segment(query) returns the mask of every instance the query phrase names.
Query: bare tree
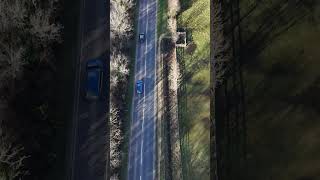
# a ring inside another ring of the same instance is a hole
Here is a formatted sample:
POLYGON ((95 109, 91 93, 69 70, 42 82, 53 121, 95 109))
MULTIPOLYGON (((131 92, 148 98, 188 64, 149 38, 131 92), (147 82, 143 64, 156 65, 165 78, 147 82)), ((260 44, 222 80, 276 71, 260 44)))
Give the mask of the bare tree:
POLYGON ((128 66, 128 57, 121 53, 112 53, 111 58, 111 71, 115 71, 119 74, 117 75, 128 75, 129 71, 128 66))
POLYGON ((111 1, 111 6, 110 21, 111 33, 121 34, 121 35, 125 33, 126 31, 130 30, 130 23, 126 23, 124 22, 128 22, 128 13, 126 12, 126 8, 118 3, 116 3, 113 1, 111 1))
POLYGON ((111 7, 110 20, 111 34, 117 35, 119 36, 126 37, 130 35, 126 33, 132 31, 132 26, 130 20, 130 16, 128 10, 128 8, 123 4, 117 1, 111 1, 111 7))
POLYGON ((111 76, 110 82, 111 86, 111 91, 112 91, 117 88, 116 87, 120 81, 121 81, 129 74, 128 63, 128 58, 124 55, 120 53, 113 52, 111 55, 111 60, 110 64, 111 76))
POLYGON ((112 92, 115 88, 117 84, 118 86, 119 81, 119 77, 118 76, 113 74, 114 73, 109 73, 111 74, 110 77, 110 89, 112 92))
POLYGON ((25 24, 24 20, 27 16, 27 10, 25 6, 24 5, 24 0, 2 0, 0 3, 0 33, 3 32, 7 32, 13 29, 14 28, 22 28, 25 24))
MULTIPOLYGON (((123 140, 123 138, 121 130, 121 122, 119 119, 119 113, 118 109, 113 105, 115 104, 111 104, 110 119, 110 136, 112 137, 110 141, 110 163, 111 171, 113 171, 121 166, 121 161, 120 146, 123 140)), ((113 175, 117 176, 114 172, 113 175)))
POLYGON ((58 43, 61 39, 60 34, 62 27, 61 25, 53 23, 49 20, 51 19, 53 10, 49 9, 48 10, 44 10, 38 9, 35 14, 31 15, 30 20, 30 26, 31 24, 30 33, 43 45, 47 45, 52 42, 54 41, 58 41, 58 43))
POLYGON ((23 47, 15 46, 14 45, 10 46, 3 45, 1 42, 0 45, 3 51, 1 54, 0 64, 3 68, 0 77, 2 77, 11 79, 15 79, 21 72, 22 70, 22 66, 26 63, 23 60, 23 54, 25 50, 23 47))
POLYGON ((28 158, 30 156, 23 155, 23 147, 15 145, 13 145, 12 140, 12 138, 9 138, 8 133, 4 134, 2 127, 0 127, 0 165, 1 169, 4 169, 4 174, 5 178, 0 176, 0 180, 1 179, 9 180, 20 179, 27 174, 27 172, 24 168, 24 160, 28 158))
MULTIPOLYGON (((23 76, 27 65, 30 69, 29 73, 39 67, 29 63, 40 63, 41 59, 53 60, 52 49, 52 43, 61 41, 60 32, 62 28, 59 24, 55 23, 54 15, 55 11, 54 4, 57 0, 52 1, 30 0, 1 0, 0 3, 0 85, 0 90, 4 95, 3 100, 10 111, 15 112, 15 107, 11 107, 9 103, 11 99, 20 102, 19 98, 15 98, 15 91, 16 83, 24 82, 17 87, 25 88, 24 83, 31 80, 23 76), (9 94, 9 98, 5 97, 9 94)), ((24 167, 24 161, 29 157, 24 155, 24 148, 19 145, 20 139, 15 138, 13 142, 8 130, 2 127, 4 123, 10 121, 1 121, 7 119, 0 116, 0 169, 5 171, 5 180, 20 179, 25 175, 26 171, 29 167, 24 167)), ((17 115, 10 119, 18 126, 20 122, 17 115)), ((32 164, 37 159, 31 158, 27 160, 32 164)), ((48 99, 41 99, 42 103, 48 99)), ((0 179, 3 179, 2 175, 0 172, 0 179)), ((17 134, 18 137, 22 134, 17 134)))
POLYGON ((121 155, 122 155, 121 146, 123 142, 123 136, 124 136, 122 131, 123 127, 124 114, 123 110, 126 109, 124 99, 124 95, 127 91, 123 83, 127 83, 127 80, 129 72, 129 56, 127 51, 129 42, 132 38, 133 34, 133 27, 134 17, 132 16, 135 0, 112 0, 111 3, 110 21, 111 39, 111 58, 110 71, 111 69, 110 78, 111 85, 110 122, 110 157, 111 175, 111 179, 115 180, 119 179, 119 170, 121 167, 122 160, 121 155))
POLYGON ((2 53, 0 50, 0 71, 1 69, 0 76, 0 88, 1 88, 9 84, 10 84, 10 92, 14 92, 15 90, 15 81, 18 76, 20 76, 23 70, 23 66, 25 63, 24 58, 23 60, 23 55, 25 51, 24 47, 21 47, 17 45, 4 45, 4 44, 0 42, 0 48, 2 49, 2 53))
POLYGON ((133 0, 112 0, 110 10, 111 8, 110 15, 110 25, 112 44, 111 49, 117 48, 117 50, 120 50, 127 45, 128 40, 132 37, 133 33, 133 21, 132 17, 130 13, 134 5, 133 0))
POLYGON ((110 180, 119 180, 119 177, 116 175, 112 175, 110 178, 110 180))
POLYGON ((27 64, 23 57, 30 45, 35 46, 43 46, 35 52, 35 56, 39 59, 51 59, 51 46, 52 42, 59 42, 61 39, 60 34, 62 26, 53 22, 52 17, 55 10, 53 6, 54 1, 50 1, 48 9, 40 8, 38 0, 29 1, 21 0, 4 0, 0 2, 0 35, 3 34, 0 38, 0 67, 1 71, 0 78, 1 82, 13 81, 23 72, 23 65, 27 64), (30 6, 33 6, 34 12, 29 10, 30 6))

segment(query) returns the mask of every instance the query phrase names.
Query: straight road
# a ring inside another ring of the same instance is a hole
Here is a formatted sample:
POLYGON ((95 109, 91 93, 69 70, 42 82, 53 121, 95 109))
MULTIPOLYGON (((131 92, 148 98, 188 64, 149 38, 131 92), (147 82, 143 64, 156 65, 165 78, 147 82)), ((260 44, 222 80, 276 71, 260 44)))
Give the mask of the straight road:
POLYGON ((76 76, 75 83, 74 106, 71 137, 70 150, 70 157, 67 172, 67 180, 106 180, 106 145, 107 141, 106 137, 107 127, 107 112, 108 102, 107 95, 108 84, 107 74, 105 74, 102 90, 105 94, 104 99, 96 102, 87 102, 84 97, 86 74, 86 63, 89 59, 98 58, 103 58, 106 62, 110 60, 106 56, 109 43, 109 34, 108 23, 109 15, 107 12, 107 5, 105 0, 81 0, 80 11, 79 33, 78 42, 79 40, 78 55, 75 65, 76 76))
POLYGON ((157 36, 156 32, 157 22, 157 0, 139 0, 138 34, 143 32, 145 35, 145 41, 141 43, 137 40, 136 49, 135 74, 135 81, 142 79, 144 83, 144 94, 138 94, 134 91, 133 102, 133 111, 131 119, 130 141, 129 148, 129 158, 127 180, 155 180, 156 164, 155 162, 156 158, 156 141, 155 137, 156 133, 155 98, 156 62, 156 46, 157 36))

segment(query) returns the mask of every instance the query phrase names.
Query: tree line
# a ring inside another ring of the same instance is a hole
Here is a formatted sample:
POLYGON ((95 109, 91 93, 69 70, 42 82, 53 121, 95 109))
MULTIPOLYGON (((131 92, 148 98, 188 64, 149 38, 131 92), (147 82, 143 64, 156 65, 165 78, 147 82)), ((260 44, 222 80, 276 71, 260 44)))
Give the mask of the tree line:
POLYGON ((128 87, 130 68, 132 61, 130 48, 134 45, 134 31, 135 10, 134 12, 135 4, 135 0, 111 0, 110 9, 110 19, 111 41, 110 83, 111 94, 110 95, 110 155, 111 179, 113 180, 120 179, 120 173, 123 163, 124 153, 122 148, 124 141, 124 133, 125 125, 129 122, 125 122, 127 116, 128 108, 127 98, 129 92, 128 87))

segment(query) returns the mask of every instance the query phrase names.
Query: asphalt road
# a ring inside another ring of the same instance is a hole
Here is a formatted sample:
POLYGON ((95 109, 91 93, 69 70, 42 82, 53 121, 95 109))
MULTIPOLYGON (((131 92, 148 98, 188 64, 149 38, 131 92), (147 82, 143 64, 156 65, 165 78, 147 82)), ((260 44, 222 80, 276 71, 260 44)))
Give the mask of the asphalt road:
POLYGON ((157 36, 156 33, 157 19, 156 15, 157 11, 157 0, 139 0, 139 6, 138 33, 145 33, 145 40, 143 43, 137 42, 136 50, 135 73, 135 81, 142 79, 144 82, 144 94, 138 94, 134 91, 130 134, 129 155, 128 169, 127 180, 151 180, 155 179, 156 166, 155 162, 156 158, 156 150, 155 127, 156 123, 155 114, 155 90, 156 68, 156 40, 157 36))
POLYGON ((78 55, 75 65, 76 77, 75 83, 74 106, 70 150, 70 156, 67 173, 67 180, 106 180, 106 148, 107 116, 106 118, 108 104, 107 101, 108 85, 107 74, 105 74, 104 78, 103 92, 105 92, 105 96, 100 101, 94 102, 89 102, 84 98, 86 70, 86 63, 89 59, 96 58, 102 58, 109 62, 108 56, 106 56, 109 43, 109 30, 107 29, 108 25, 109 14, 107 12, 107 5, 105 0, 81 0, 80 10, 79 35, 78 42, 79 40, 78 55))

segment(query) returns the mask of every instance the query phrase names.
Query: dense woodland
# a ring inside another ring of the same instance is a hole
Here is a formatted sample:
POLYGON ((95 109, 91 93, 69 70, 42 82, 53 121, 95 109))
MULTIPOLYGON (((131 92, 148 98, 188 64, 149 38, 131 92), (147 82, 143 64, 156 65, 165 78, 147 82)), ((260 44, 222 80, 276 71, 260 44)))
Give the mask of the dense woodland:
MULTIPOLYGON (((22 0, 5 0, 0 2, 0 89, 1 93, 0 106, 0 177, 6 180, 21 179, 46 179, 58 155, 51 149, 57 133, 66 123, 52 115, 57 102, 54 101, 57 68, 56 49, 62 41, 63 26, 58 22, 61 5, 58 1, 22 0)), ((133 33, 135 0, 111 0, 111 7, 110 22, 112 43, 111 50, 111 114, 110 118, 111 128, 111 170, 113 179, 119 179, 123 158, 124 122, 127 117, 128 103, 127 96, 129 92, 127 88, 131 63, 132 49, 134 40, 133 33)))
POLYGON ((43 179, 48 173, 49 167, 55 159, 55 152, 50 151, 50 143, 55 135, 56 128, 59 128, 59 123, 50 117, 51 100, 53 92, 52 86, 56 69, 55 66, 54 46, 63 41, 61 37, 62 26, 56 20, 59 5, 59 1, 21 0, 1 0, 0 6, 0 95, 0 179, 10 180, 17 179, 33 179, 31 180, 43 179))

